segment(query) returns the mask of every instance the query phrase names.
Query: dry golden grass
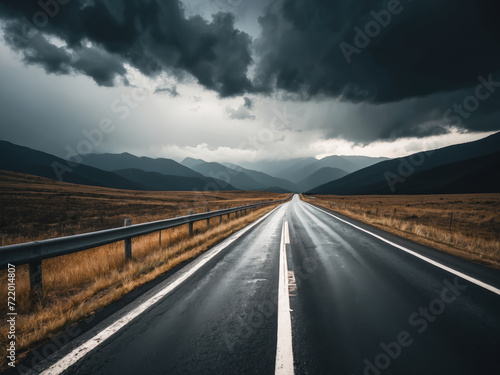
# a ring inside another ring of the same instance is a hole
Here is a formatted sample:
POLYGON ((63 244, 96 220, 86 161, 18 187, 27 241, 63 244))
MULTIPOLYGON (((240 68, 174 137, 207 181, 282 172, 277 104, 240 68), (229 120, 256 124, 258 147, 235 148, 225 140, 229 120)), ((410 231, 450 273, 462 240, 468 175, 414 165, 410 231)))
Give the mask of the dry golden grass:
POLYGON ((307 196, 301 197, 306 201, 316 204, 414 241, 468 259, 500 269, 500 194, 462 194, 460 195, 428 195, 406 196, 307 196))
POLYGON ((194 213, 233 207, 265 201, 282 199, 288 195, 262 192, 231 191, 225 192, 154 192, 119 190, 64 183, 34 176, 3 171, 0 170, 0 234, 4 234, 4 245, 31 241, 89 232, 122 226, 125 218, 131 218, 133 224, 186 215, 191 209, 194 213))
MULTIPOLYGON (((205 220, 194 224, 194 237, 189 237, 187 225, 162 231, 160 246, 158 233, 132 239, 133 261, 125 262, 123 241, 101 247, 42 261, 43 285, 43 298, 41 303, 32 306, 29 296, 29 275, 27 265, 16 267, 17 354, 22 354, 48 337, 62 331, 68 323, 77 321, 115 301, 136 288, 152 280, 185 261, 196 256, 276 207, 275 205, 251 211, 237 219, 224 217, 220 225, 219 218, 211 219, 211 228, 207 230, 205 220)), ((72 214, 84 220, 89 212, 94 212, 94 221, 88 221, 85 227, 94 230, 110 227, 110 223, 123 224, 123 217, 130 217, 136 223, 171 217, 181 213, 190 205, 203 202, 202 209, 197 206, 199 211, 246 204, 251 202, 281 199, 285 195, 248 192, 209 193, 200 198, 201 193, 157 193, 121 191, 65 184, 23 175, 0 172, 4 179, 0 185, 2 206, 6 204, 15 221, 24 223, 16 234, 12 226, 1 230, 10 234, 6 241, 11 243, 18 239, 29 240, 79 233, 82 227, 72 221, 72 214), (68 197, 81 208, 90 206, 86 209, 73 211, 58 229, 55 225, 47 233, 36 229, 25 234, 26 227, 37 229, 39 217, 55 217, 63 207, 68 197), (28 216, 31 209, 40 215, 28 216), (175 206, 176 199, 183 207, 179 208, 175 206), (40 194, 51 199, 39 198, 40 194)), ((5 358, 7 326, 3 320, 0 324, 0 353, 1 357, 0 370, 5 364, 5 358)), ((1 270, 0 293, 2 301, 6 301, 7 281, 6 270, 1 270)), ((0 306, 0 314, 6 315, 6 303, 0 306)))

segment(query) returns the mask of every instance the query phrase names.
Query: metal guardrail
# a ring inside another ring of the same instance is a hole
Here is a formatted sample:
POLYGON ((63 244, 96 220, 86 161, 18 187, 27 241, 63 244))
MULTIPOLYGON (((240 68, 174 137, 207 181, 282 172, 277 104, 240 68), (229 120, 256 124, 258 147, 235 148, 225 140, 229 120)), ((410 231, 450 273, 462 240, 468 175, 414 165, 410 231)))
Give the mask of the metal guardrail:
POLYGON ((270 201, 244 206, 203 213, 139 224, 130 225, 130 220, 126 219, 124 227, 115 228, 82 234, 0 247, 0 269, 5 269, 9 264, 16 265, 29 264, 31 292, 41 296, 42 288, 42 276, 41 261, 47 259, 98 247, 123 240, 125 241, 125 258, 131 258, 131 239, 137 237, 187 224, 189 225, 189 235, 193 236, 193 223, 207 219, 207 229, 209 225, 209 220, 220 216, 220 223, 224 215, 229 215, 233 213, 238 217, 238 212, 272 204, 283 203, 290 199, 292 195, 282 200, 270 201))

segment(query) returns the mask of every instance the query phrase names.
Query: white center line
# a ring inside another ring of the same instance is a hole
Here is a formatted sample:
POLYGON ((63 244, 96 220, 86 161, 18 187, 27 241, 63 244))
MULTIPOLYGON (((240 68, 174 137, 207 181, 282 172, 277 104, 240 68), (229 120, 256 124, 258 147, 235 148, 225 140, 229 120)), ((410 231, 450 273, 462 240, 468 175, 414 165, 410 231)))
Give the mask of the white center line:
POLYGON ((291 319, 288 284, 288 271, 286 251, 286 244, 290 243, 288 228, 288 223, 285 219, 282 229, 280 248, 279 281, 278 304, 278 319, 277 342, 275 374, 284 375, 294 374, 291 319))

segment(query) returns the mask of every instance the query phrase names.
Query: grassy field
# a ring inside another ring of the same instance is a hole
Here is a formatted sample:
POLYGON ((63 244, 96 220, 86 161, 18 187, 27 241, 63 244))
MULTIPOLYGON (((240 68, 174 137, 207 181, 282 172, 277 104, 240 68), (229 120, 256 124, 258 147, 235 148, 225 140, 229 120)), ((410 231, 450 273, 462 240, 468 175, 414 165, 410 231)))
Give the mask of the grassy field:
POLYGON ((306 196, 302 198, 307 201, 327 208, 353 218, 442 251, 448 252, 461 257, 500 269, 500 194, 464 194, 461 195, 384 196, 306 196))
MULTIPOLYGON (((195 236, 189 238, 187 226, 162 231, 161 244, 158 233, 132 239, 133 262, 125 262, 123 242, 108 245, 48 260, 42 262, 44 290, 42 303, 32 304, 29 297, 29 275, 27 266, 19 266, 16 271, 17 349, 20 354, 62 330, 68 323, 77 321, 122 297, 139 286, 145 284, 183 262, 200 254, 230 235, 271 210, 274 206, 251 211, 237 219, 225 217, 220 225, 219 218, 213 219, 209 231, 204 221, 194 224, 195 236)), ((125 218, 131 218, 133 223, 138 223, 184 215, 190 210, 202 212, 264 201, 282 199, 287 195, 255 192, 218 192, 212 193, 190 192, 134 192, 67 184, 36 177, 0 171, 1 232, 5 234, 4 245, 75 234, 121 226, 125 218)), ((3 320, 0 324, 0 366, 5 365, 5 354, 7 335, 7 323, 3 320)), ((1 270, 0 293, 2 301, 6 301, 7 281, 6 270, 1 270)), ((0 306, 0 314, 6 315, 7 304, 0 306)))
POLYGON ((232 207, 275 199, 281 199, 287 195, 261 192, 163 192, 153 192, 118 190, 63 183, 39 177, 3 171, 0 171, 0 232, 3 236, 3 245, 19 243, 81 233, 122 226, 125 218, 131 218, 133 224, 186 215, 190 209, 195 213, 232 207))

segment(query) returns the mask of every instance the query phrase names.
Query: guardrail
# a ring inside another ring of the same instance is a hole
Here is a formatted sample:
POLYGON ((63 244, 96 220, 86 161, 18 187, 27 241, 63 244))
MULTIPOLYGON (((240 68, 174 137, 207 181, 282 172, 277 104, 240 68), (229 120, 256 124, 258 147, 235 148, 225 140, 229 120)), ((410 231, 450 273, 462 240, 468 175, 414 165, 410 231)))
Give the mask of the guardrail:
POLYGON ((29 264, 30 287, 32 294, 42 295, 42 260, 69 254, 124 240, 125 244, 125 259, 132 259, 132 249, 131 242, 133 238, 176 227, 187 224, 189 225, 189 235, 193 236, 193 224, 198 221, 207 220, 207 229, 210 224, 210 219, 218 217, 221 224, 223 216, 234 213, 237 219, 239 212, 260 207, 267 205, 286 202, 292 195, 285 199, 266 202, 209 212, 194 214, 190 211, 188 216, 174 218, 133 225, 129 219, 125 219, 125 226, 121 227, 82 234, 0 247, 0 269, 4 269, 10 264, 16 265, 29 264))

